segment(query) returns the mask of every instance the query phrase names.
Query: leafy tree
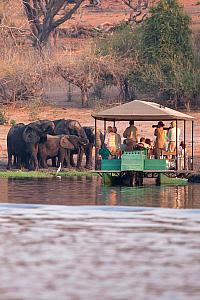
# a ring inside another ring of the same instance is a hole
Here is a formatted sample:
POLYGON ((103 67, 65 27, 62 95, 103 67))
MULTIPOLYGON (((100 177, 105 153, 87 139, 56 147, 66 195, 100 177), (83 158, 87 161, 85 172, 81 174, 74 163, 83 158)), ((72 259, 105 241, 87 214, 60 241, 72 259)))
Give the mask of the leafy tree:
POLYGON ((180 57, 192 58, 193 50, 192 51, 191 39, 190 20, 189 16, 185 13, 182 7, 178 4, 176 0, 161 0, 158 5, 151 9, 151 17, 146 20, 143 25, 142 34, 141 51, 144 58, 147 62, 152 63, 156 63, 160 60, 164 60, 173 59, 180 57))
POLYGON ((126 101, 133 100, 135 96, 135 87, 133 83, 131 86, 129 79, 130 72, 135 68, 137 63, 136 42, 136 37, 134 33, 130 24, 123 22, 116 28, 114 32, 105 35, 97 40, 96 41, 96 53, 100 60, 108 66, 102 69, 105 71, 101 73, 101 78, 108 85, 114 85, 118 87, 120 91, 120 96, 126 101))
POLYGON ((174 100, 174 106, 177 106, 178 101, 182 100, 189 111, 190 107, 190 100, 199 93, 199 66, 196 59, 194 49, 191 40, 190 19, 176 0, 161 0, 157 5, 150 10, 151 16, 146 20, 144 22, 139 34, 140 35, 139 56, 140 68, 137 74, 133 73, 132 76, 133 81, 137 81, 140 89, 153 92, 160 96, 166 95, 174 100))

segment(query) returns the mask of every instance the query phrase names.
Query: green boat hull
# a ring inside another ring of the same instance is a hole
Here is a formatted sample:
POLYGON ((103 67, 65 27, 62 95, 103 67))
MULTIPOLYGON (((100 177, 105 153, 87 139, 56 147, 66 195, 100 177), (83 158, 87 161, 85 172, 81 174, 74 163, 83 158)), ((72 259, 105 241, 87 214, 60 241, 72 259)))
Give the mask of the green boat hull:
POLYGON ((184 178, 173 177, 169 177, 162 173, 159 176, 158 180, 158 184, 165 184, 180 185, 186 185, 188 183, 188 179, 184 178))

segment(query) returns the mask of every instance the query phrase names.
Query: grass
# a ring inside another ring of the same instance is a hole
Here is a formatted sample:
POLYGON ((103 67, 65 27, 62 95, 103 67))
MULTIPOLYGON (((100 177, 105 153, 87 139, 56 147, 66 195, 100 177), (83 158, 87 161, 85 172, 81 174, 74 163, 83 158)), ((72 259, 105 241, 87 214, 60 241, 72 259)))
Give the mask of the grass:
MULTIPOLYGON (((49 171, 20 171, 22 170, 14 171, 9 171, 1 170, 0 173, 0 178, 51 178, 55 177, 56 173, 57 172, 49 171)), ((60 171, 59 176, 64 177, 65 177, 80 176, 78 177, 85 176, 90 177, 95 176, 99 176, 95 173, 93 173, 88 171, 84 171, 70 170, 71 171, 61 172, 60 171)))

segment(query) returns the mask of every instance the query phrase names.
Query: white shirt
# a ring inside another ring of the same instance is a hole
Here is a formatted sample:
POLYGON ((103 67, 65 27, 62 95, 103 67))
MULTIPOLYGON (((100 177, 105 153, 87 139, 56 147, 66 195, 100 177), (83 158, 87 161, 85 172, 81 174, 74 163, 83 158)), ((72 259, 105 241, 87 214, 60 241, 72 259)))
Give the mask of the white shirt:
POLYGON ((172 127, 174 128, 170 128, 168 134, 168 138, 169 142, 176 142, 176 129, 177 131, 177 141, 181 140, 180 139, 180 128, 172 127))

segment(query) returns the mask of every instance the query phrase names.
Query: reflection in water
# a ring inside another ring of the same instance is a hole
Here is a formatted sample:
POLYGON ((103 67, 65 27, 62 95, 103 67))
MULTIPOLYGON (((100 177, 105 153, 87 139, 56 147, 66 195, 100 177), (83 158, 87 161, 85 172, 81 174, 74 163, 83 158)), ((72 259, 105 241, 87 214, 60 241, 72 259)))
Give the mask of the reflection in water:
POLYGON ((170 300, 174 299, 187 300, 199 300, 200 289, 199 288, 200 210, 183 210, 152 208, 142 208, 141 206, 181 208, 200 208, 199 185, 177 186, 147 186, 143 188, 113 187, 103 186, 100 178, 75 178, 23 180, 15 179, 0 179, 0 202, 17 203, 28 203, 23 205, 9 204, 0 204, 0 264, 1 268, 0 277, 0 300, 32 299, 37 300, 79 300, 136 300, 152 299, 157 300, 170 300), (54 204, 54 206, 46 205, 36 205, 41 204, 54 204))
POLYGON ((175 208, 200 208, 200 200, 199 195, 200 189, 200 185, 196 184, 183 186, 159 186, 151 185, 143 187, 113 187, 103 186, 100 178, 96 177, 68 177, 60 179, 56 178, 52 179, 0 179, 0 185, 1 189, 0 198, 0 203, 29 203, 42 204, 65 205, 112 205, 141 206, 152 207, 175 208))

